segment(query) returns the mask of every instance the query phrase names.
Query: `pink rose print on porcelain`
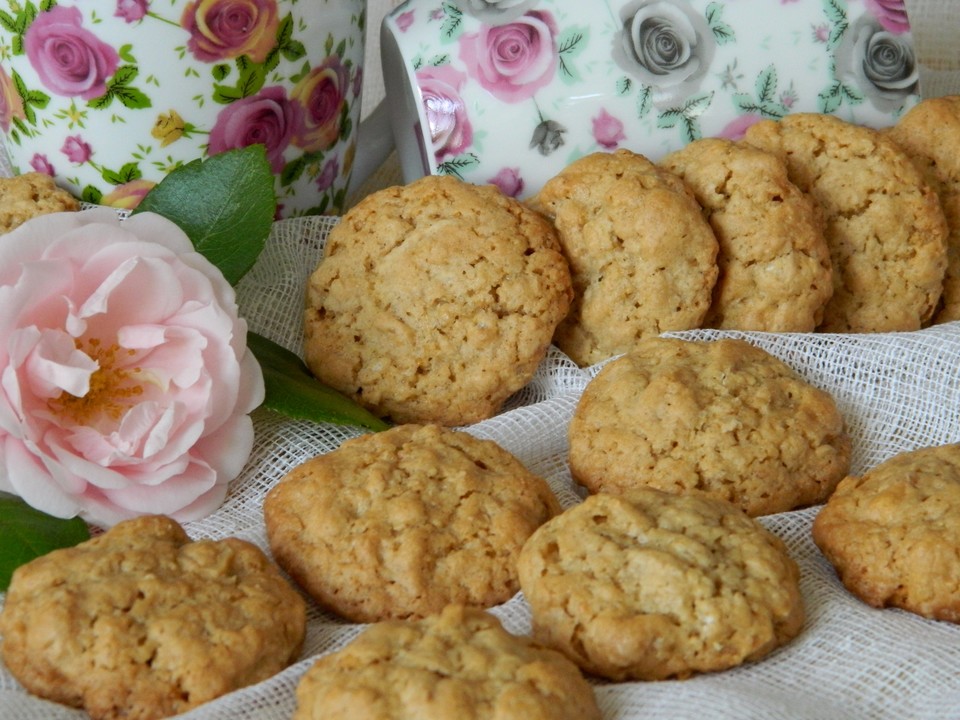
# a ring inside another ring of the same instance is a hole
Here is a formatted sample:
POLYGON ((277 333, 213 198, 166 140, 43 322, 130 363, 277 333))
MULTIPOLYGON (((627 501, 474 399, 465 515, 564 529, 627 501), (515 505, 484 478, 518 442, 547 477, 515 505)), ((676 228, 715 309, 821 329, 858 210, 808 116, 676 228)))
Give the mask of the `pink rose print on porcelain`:
POLYGON ((902 34, 910 31, 910 27, 904 0, 866 0, 866 5, 871 14, 873 14, 884 29, 896 34, 902 34))
POLYGON ((122 18, 129 23, 133 23, 141 20, 147 15, 149 8, 149 0, 117 0, 117 7, 115 12, 115 16, 122 18))
POLYGON ((494 177, 489 179, 487 182, 498 187, 503 194, 509 197, 517 197, 523 192, 524 186, 524 182, 521 176, 519 168, 511 167, 504 167, 494 177))
POLYGON ((94 34, 82 26, 82 15, 78 8, 57 5, 39 14, 24 34, 24 48, 27 56, 45 88, 54 94, 88 100, 102 96, 106 93, 106 81, 116 72, 119 62, 119 55, 114 48, 98 39, 94 34))
POLYGON ((284 165, 283 153, 289 145, 296 125, 296 111, 293 104, 288 99, 282 86, 276 86, 262 89, 257 95, 235 101, 224 108, 219 114, 210 135, 208 150, 211 156, 230 149, 244 147, 255 144, 263 144, 274 174, 281 172, 284 165))
POLYGON ((9 75, 4 68, 0 66, 0 128, 4 133, 8 132, 14 119, 26 119, 22 99, 16 89, 9 75))
POLYGON ((592 119, 592 124, 593 134, 596 141, 600 146, 607 150, 612 150, 616 148, 626 139, 623 122, 609 114, 605 109, 601 109, 599 114, 592 119))
POLYGON ((312 69, 292 90, 290 98, 297 112, 297 118, 292 139, 294 145, 308 152, 313 152, 326 150, 333 146, 339 139, 341 116, 345 103, 345 93, 350 87, 349 69, 335 56, 331 56, 320 65, 312 69))
POLYGON ((186 45, 196 58, 204 62, 216 62, 245 55, 254 62, 262 63, 275 43, 279 20, 276 0, 197 0, 185 8, 180 23, 191 35, 186 45))
POLYGON ((62 147, 61 151, 71 163, 81 164, 87 162, 92 155, 91 146, 87 143, 78 135, 73 135, 66 138, 62 147))
POLYGON ((51 177, 55 176, 55 169, 45 154, 38 154, 33 155, 29 163, 32 169, 36 172, 43 173, 51 176, 51 177))
POLYGON ((417 72, 416 76, 429 128, 433 148, 438 161, 447 156, 455 156, 464 152, 473 143, 473 132, 460 91, 466 79, 466 75, 447 65, 435 67, 429 67, 417 72))
POLYGON ((532 11, 509 23, 498 25, 481 25, 477 33, 463 33, 460 39, 460 57, 472 78, 499 100, 514 103, 532 98, 538 90, 548 85, 554 77, 558 64, 558 56, 556 44, 557 26, 551 14, 541 11, 532 11))

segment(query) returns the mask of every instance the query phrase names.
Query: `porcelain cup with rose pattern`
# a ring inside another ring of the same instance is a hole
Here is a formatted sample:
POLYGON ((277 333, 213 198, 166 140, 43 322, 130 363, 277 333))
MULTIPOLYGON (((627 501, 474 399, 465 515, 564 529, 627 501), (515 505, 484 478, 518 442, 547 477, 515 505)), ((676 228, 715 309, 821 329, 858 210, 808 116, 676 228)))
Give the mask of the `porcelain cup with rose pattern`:
POLYGON ((627 148, 656 159, 694 139, 709 136, 739 138, 750 123, 799 111, 830 113, 850 121, 876 127, 888 126, 919 100, 918 66, 903 0, 443 0, 408 0, 393 10, 383 22, 381 39, 385 85, 401 167, 406 181, 427 174, 452 174, 475 183, 494 183, 511 196, 527 197, 574 159, 592 152, 627 148))
POLYGON ((0 0, 0 127, 14 172, 40 171, 52 175, 58 183, 86 201, 130 208, 174 167, 236 147, 263 143, 275 175, 280 215, 341 212, 357 150, 366 20, 363 0, 0 0))

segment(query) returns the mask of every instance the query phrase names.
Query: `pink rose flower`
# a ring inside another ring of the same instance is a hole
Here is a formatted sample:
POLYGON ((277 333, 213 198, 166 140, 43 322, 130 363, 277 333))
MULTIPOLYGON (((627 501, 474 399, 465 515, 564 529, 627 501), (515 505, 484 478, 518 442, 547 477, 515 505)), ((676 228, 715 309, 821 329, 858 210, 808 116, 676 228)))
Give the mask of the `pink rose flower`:
POLYGON ((291 91, 290 98, 296 111, 296 120, 291 141, 295 145, 308 152, 323 151, 333 146, 339 138, 341 113, 345 104, 345 95, 350 85, 349 69, 343 65, 338 57, 332 56, 326 59, 318 66, 313 68, 291 91))
POLYGON ((112 191, 101 198, 100 204, 115 208, 131 210, 137 207, 144 197, 156 184, 156 182, 148 180, 141 179, 128 182, 118 186, 112 191))
POLYGON ((117 6, 114 15, 122 18, 128 23, 137 22, 147 15, 149 7, 149 0, 117 0, 117 6))
POLYGON ((18 495, 37 509, 59 517, 79 516, 96 524, 109 525, 140 514, 163 513, 184 521, 206 516, 222 503, 229 482, 240 473, 252 449, 253 429, 249 413, 263 401, 264 389, 261 368, 246 347, 246 323, 239 317, 234 292, 218 269, 196 251, 180 228, 156 214, 144 213, 120 222, 114 210, 99 208, 75 213, 55 213, 30 220, 7 235, 0 246, 0 488, 18 495))
POLYGON ((504 167, 495 176, 487 181, 490 184, 497 186, 504 195, 511 197, 517 197, 522 193, 524 186, 524 182, 521 176, 518 168, 512 168, 504 167))
POLYGON ((717 137, 733 140, 742 140, 748 128, 764 119, 761 115, 753 114, 745 114, 736 117, 732 120, 718 133, 717 137))
POLYGON ((78 135, 66 137, 60 151, 65 155, 70 162, 80 164, 87 162, 92 155, 91 146, 87 143, 78 135))
POLYGON ((55 176, 55 170, 45 154, 35 153, 30 160, 30 165, 33 170, 37 172, 46 174, 52 177, 55 176))
POLYGON ((413 9, 399 14, 396 18, 396 25, 401 32, 405 32, 412 26, 415 16, 413 9))
POLYGON ((617 147, 619 143, 626 139, 624 132, 624 125, 620 120, 610 115, 605 109, 601 109, 599 115, 592 119, 592 125, 593 135, 597 143, 607 150, 611 150, 617 147))
POLYGON ((22 100, 5 68, 0 65, 0 128, 4 133, 8 132, 14 119, 26 119, 22 100))
POLYGON ((437 159, 462 154, 473 142, 473 132, 460 91, 467 76, 448 65, 428 67, 417 72, 416 78, 430 131, 433 149, 437 159))
POLYGON ((208 151, 211 156, 230 149, 257 144, 265 145, 267 157, 275 174, 281 172, 284 164, 283 154, 290 143, 296 122, 296 111, 280 85, 262 89, 257 95, 238 100, 226 106, 218 115, 209 137, 208 151))
POLYGON ((216 62, 245 55, 254 62, 261 63, 276 43, 276 36, 279 25, 277 0, 195 0, 184 9, 180 23, 191 34, 187 46, 197 59, 206 62, 216 62))
POLYGON ((338 157, 334 156, 326 161, 320 173, 315 180, 319 191, 323 192, 329 189, 333 184, 340 170, 338 157))
POLYGON ((119 55, 115 49, 98 39, 94 34, 82 27, 82 14, 77 7, 55 5, 48 10, 39 14, 24 34, 24 49, 32 66, 47 89, 58 95, 89 100, 104 95, 106 91, 106 82, 115 72, 119 63, 119 55))
POLYGON ((867 9, 877 20, 884 29, 895 34, 902 34, 911 31, 904 0, 866 0, 867 9))
POLYGON ((558 63, 558 56, 555 39, 558 29, 552 15, 543 11, 531 11, 510 23, 499 25, 482 25, 477 33, 464 33, 460 39, 460 58, 465 64, 471 77, 497 98, 507 102, 518 102, 530 98, 553 79, 558 63))

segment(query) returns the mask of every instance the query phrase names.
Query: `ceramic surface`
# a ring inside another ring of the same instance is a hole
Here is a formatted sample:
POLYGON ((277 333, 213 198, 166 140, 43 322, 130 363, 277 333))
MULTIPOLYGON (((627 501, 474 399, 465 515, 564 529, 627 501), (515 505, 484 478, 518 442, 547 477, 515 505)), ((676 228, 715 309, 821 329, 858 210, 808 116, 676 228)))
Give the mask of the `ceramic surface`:
POLYGON ((275 175, 281 215, 339 212, 343 207, 356 142, 364 55, 365 0, 64 0, 56 4, 45 0, 0 0, 0 128, 15 172, 44 171, 84 200, 128 208, 172 169, 188 161, 255 143, 264 144, 275 175))
POLYGON ((694 139, 709 136, 737 138, 758 118, 777 118, 798 111, 830 113, 847 120, 876 127, 888 126, 919 100, 918 66, 903 0, 639 0, 596 2, 553 0, 407 0, 385 19, 381 39, 386 89, 405 180, 431 173, 450 173, 472 182, 497 184, 509 195, 526 197, 573 160, 588 153, 624 147, 656 159, 694 139))

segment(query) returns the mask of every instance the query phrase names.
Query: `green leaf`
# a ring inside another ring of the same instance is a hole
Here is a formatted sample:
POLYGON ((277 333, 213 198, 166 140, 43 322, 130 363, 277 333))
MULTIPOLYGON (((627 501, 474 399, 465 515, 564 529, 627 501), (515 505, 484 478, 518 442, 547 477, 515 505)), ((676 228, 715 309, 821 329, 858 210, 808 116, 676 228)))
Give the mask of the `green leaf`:
POLYGON ((19 498, 0 492, 0 591, 7 591, 13 571, 20 566, 55 549, 73 546, 90 538, 89 529, 85 522, 77 518, 66 520, 52 517, 30 506, 19 498))
POLYGON ((133 109, 140 109, 152 107, 152 102, 145 94, 138 89, 126 86, 118 86, 112 89, 113 94, 125 107, 133 109))
POLYGON ((254 263, 262 250, 269 235, 276 210, 276 199, 273 174, 262 145, 253 145, 216 154, 204 161, 195 160, 178 167, 151 189, 133 212, 153 211, 174 222, 187 234, 196 249, 221 270, 229 283, 235 285, 254 263))
POLYGON ((292 418, 343 425, 361 426, 376 431, 387 429, 389 424, 375 416, 345 396, 317 380, 298 356, 280 345, 256 333, 247 333, 247 346, 260 363, 264 376, 266 395, 263 407, 283 414, 292 418))

